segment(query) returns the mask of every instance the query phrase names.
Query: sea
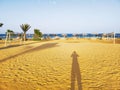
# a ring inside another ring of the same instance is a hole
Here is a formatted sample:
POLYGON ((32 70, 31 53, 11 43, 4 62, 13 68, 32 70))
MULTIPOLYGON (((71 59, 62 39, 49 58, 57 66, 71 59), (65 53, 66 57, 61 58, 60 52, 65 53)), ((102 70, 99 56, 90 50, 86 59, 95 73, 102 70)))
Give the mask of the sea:
MULTIPOLYGON (((91 37, 96 38, 101 38, 103 35, 103 33, 95 34, 90 33, 82 34, 83 33, 79 34, 75 34, 70 33, 66 34, 43 34, 43 38, 44 38, 48 37, 53 38, 57 36, 61 38, 65 37, 70 38, 74 37, 83 38, 93 38, 91 37)), ((28 39, 32 39, 34 34, 26 34, 26 35, 28 39)), ((0 38, 5 39, 6 38, 6 34, 0 34, 0 38)), ((116 33, 115 36, 115 38, 120 38, 120 33, 116 33)), ((10 38, 17 38, 18 36, 16 33, 15 35, 10 38)), ((106 37, 110 37, 112 36, 108 34, 110 33, 106 34, 106 37)))

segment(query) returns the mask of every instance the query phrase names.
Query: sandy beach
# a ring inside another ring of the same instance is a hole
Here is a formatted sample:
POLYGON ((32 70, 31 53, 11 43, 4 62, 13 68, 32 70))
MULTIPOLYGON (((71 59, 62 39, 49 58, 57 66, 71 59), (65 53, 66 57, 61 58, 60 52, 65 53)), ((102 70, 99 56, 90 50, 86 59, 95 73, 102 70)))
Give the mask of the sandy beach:
POLYGON ((13 44, 12 46, 8 47, 3 47, 5 43, 1 42, 0 43, 0 90, 120 90, 120 44, 105 43, 89 41, 81 40, 54 40, 50 41, 42 42, 31 41, 25 42, 27 43, 23 45, 19 45, 13 44))

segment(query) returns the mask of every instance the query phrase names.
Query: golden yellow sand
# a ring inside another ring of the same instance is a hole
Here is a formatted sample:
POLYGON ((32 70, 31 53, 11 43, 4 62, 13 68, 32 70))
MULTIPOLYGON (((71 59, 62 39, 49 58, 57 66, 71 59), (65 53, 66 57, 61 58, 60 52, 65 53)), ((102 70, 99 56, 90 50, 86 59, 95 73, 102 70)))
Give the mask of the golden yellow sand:
POLYGON ((37 42, 32 42, 32 41, 24 45, 18 46, 20 45, 14 45, 10 47, 9 47, 4 48, 2 43, 0 46, 0 90, 116 90, 120 90, 120 44, 116 44, 98 43, 92 43, 87 41, 85 42, 78 40, 55 40, 57 41, 37 42), (79 81, 80 88, 78 89, 78 86, 77 81, 79 81), (76 51, 76 55, 72 55, 74 53, 72 52, 76 51), (75 84, 73 83, 75 78, 75 84), (71 88, 75 86, 75 89, 71 88), (71 55, 73 56, 72 58, 71 55), (79 57, 76 56, 78 55, 79 57))

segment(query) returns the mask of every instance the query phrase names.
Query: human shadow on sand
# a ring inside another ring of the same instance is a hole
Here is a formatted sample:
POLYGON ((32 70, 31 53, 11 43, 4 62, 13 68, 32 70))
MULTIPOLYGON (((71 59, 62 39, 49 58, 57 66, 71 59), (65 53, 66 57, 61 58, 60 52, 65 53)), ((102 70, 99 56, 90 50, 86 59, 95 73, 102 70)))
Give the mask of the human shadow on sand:
POLYGON ((78 90, 82 90, 81 79, 81 75, 79 65, 77 57, 78 58, 79 57, 77 53, 75 52, 77 51, 73 51, 72 55, 71 56, 73 61, 72 62, 71 76, 71 90, 75 90, 75 82, 77 79, 78 90))
POLYGON ((29 47, 29 46, 25 48, 31 48, 27 50, 20 53, 18 53, 14 55, 8 57, 1 60, 0 59, 0 63, 4 62, 12 58, 14 58, 20 55, 24 55, 23 54, 32 52, 41 50, 51 48, 59 46, 56 44, 58 43, 45 43, 47 44, 43 44, 39 46, 35 47, 29 47))

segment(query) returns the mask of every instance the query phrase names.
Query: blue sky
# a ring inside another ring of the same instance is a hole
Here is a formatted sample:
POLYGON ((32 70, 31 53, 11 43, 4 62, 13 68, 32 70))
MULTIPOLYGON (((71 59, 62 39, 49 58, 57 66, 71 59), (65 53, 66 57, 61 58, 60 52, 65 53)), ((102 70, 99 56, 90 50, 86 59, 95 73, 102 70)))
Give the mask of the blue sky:
POLYGON ((32 28, 27 32, 29 33, 33 33, 34 28, 38 28, 39 29, 44 33, 98 33, 96 32, 103 33, 116 31, 114 32, 120 32, 120 0, 0 0, 0 22, 4 23, 3 27, 0 28, 0 33, 4 33, 7 29, 10 29, 16 32, 22 32, 20 25, 26 23, 30 24, 32 28))

